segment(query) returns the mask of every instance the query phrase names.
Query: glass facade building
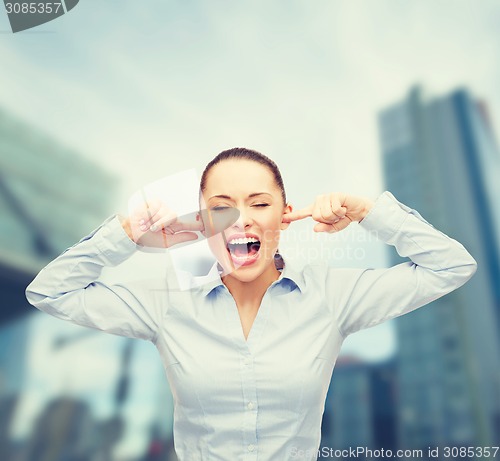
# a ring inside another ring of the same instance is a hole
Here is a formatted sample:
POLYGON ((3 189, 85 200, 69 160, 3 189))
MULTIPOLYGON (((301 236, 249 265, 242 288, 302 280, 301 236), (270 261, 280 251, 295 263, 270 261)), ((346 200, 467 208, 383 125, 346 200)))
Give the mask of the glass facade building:
MULTIPOLYGON (((385 185, 398 199, 416 209, 434 226, 463 244, 478 261, 478 271, 466 285, 444 297, 407 315, 395 319, 398 343, 398 437, 400 448, 422 448, 438 446, 491 446, 500 443, 500 287, 499 254, 500 158, 485 104, 474 99, 466 89, 460 89, 441 97, 428 97, 420 87, 414 87, 404 100, 381 111, 378 118, 385 185)), ((390 256, 392 265, 403 261, 394 250, 390 256)))
POLYGON ((35 312, 25 299, 24 290, 28 283, 44 265, 100 223, 111 209, 118 184, 117 178, 101 169, 73 151, 62 146, 54 140, 0 109, 0 288, 2 295, 2 308, 0 312, 0 366, 5 389, 19 389, 23 379, 24 355, 28 330, 28 314, 35 312))
MULTIPOLYGON (((30 382, 29 356, 32 342, 39 336, 71 337, 75 355, 85 350, 85 340, 79 341, 79 331, 54 318, 52 323, 59 323, 49 333, 38 326, 42 315, 28 303, 25 297, 25 288, 42 267, 95 228, 115 209, 120 183, 117 177, 73 150, 0 108, 0 288, 2 299, 0 314, 0 383, 1 459, 52 459, 67 452, 67 447, 48 439, 44 432, 59 427, 73 431, 74 437, 66 442, 79 450, 80 446, 90 447, 88 431, 80 437, 79 423, 96 428, 100 422, 89 417, 92 402, 83 395, 74 395, 66 402, 63 396, 54 396, 52 390, 47 390, 47 400, 32 422, 31 432, 20 440, 14 437, 13 423, 19 420, 18 409, 29 404, 25 397, 36 384, 30 382)), ((54 362, 47 367, 53 371, 58 356, 54 349, 54 362)))
POLYGON ((2 217, 0 224, 0 254, 10 260, 36 260, 39 266, 47 262, 91 230, 105 218, 112 208, 119 183, 116 177, 72 150, 63 146, 55 140, 8 114, 0 110, 0 213, 2 217))
MULTIPOLYGON (((395 424, 396 400, 396 364, 393 357, 377 362, 367 362, 350 355, 342 355, 338 359, 334 369, 325 405, 322 428, 321 449, 328 447, 322 454, 329 454, 333 450, 346 450, 364 447, 374 450, 382 448, 386 450, 392 450, 396 448, 395 436, 396 432, 395 424)), ((362 459, 368 458, 367 453, 361 452, 357 456, 362 459)))

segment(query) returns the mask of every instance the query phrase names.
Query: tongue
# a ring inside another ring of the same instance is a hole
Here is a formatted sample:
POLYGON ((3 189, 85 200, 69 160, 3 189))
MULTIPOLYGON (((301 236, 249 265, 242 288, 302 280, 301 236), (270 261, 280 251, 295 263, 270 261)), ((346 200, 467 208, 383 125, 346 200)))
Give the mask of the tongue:
POLYGON ((235 256, 239 257, 252 256, 257 253, 257 249, 255 245, 250 245, 250 249, 249 250, 248 245, 242 244, 237 244, 239 245, 235 245, 234 249, 232 252, 235 256))
POLYGON ((248 253, 246 245, 237 245, 233 253, 234 253, 235 256, 239 257, 243 257, 247 255, 248 253))

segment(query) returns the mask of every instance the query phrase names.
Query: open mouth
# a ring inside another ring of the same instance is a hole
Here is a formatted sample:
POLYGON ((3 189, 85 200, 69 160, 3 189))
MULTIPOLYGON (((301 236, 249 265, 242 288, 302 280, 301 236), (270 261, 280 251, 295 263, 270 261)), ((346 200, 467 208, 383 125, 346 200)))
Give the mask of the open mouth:
POLYGON ((245 237, 241 238, 230 238, 227 245, 227 248, 233 259, 240 260, 246 260, 256 258, 259 252, 261 244, 259 239, 255 237, 245 237))

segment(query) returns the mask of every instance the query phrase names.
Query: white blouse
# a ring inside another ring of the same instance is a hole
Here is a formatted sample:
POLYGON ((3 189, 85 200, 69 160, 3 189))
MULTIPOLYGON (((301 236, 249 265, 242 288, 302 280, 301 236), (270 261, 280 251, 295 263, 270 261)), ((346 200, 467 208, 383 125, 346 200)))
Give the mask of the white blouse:
POLYGON ((205 279, 198 277, 192 289, 170 290, 167 282, 139 282, 108 285, 98 280, 104 266, 117 266, 139 249, 122 228, 119 215, 110 216, 103 224, 64 252, 42 270, 26 289, 27 300, 37 308, 61 319, 117 335, 146 339, 154 343, 160 354, 174 399, 174 444, 179 461, 251 460, 268 461, 317 459, 325 400, 333 369, 343 341, 349 334, 412 311, 462 286, 476 271, 476 262, 463 245, 433 227, 416 211, 399 202, 388 190, 376 199, 373 207, 359 225, 367 230, 376 232, 379 239, 395 247, 399 255, 411 260, 388 268, 340 269, 321 263, 295 267, 281 257, 274 261, 282 275, 267 289, 249 334, 245 340, 235 301, 217 274, 217 264, 205 279))

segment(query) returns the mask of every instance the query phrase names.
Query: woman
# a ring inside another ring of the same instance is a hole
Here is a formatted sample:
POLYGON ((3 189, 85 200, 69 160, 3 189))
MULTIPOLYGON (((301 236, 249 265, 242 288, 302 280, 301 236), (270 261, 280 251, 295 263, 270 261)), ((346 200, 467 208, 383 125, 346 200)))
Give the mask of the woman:
POLYGON ((476 271, 476 262, 461 244, 434 228, 417 212, 401 203, 387 190, 374 200, 342 193, 321 194, 306 208, 295 212, 287 201, 279 168, 267 157, 250 149, 236 148, 219 153, 204 169, 200 186, 202 210, 194 223, 182 223, 164 206, 157 202, 126 217, 115 215, 44 268, 26 290, 27 300, 37 308, 65 320, 111 333, 150 340, 160 352, 175 402, 174 419, 175 448, 179 460, 263 460, 316 459, 320 438, 320 425, 333 368, 344 339, 352 333, 416 309, 462 286, 476 271), (389 268, 373 269, 337 269, 323 263, 294 267, 277 252, 280 234, 294 221, 309 217, 316 221, 315 232, 338 232, 355 221, 412 260, 389 268), (197 238, 195 231, 203 232, 217 261, 207 277, 190 290, 179 291, 142 283, 107 285, 97 280, 104 266, 115 266, 130 257, 142 245, 168 247, 197 238), (222 229, 217 229, 218 216, 237 209, 237 218, 222 229))

